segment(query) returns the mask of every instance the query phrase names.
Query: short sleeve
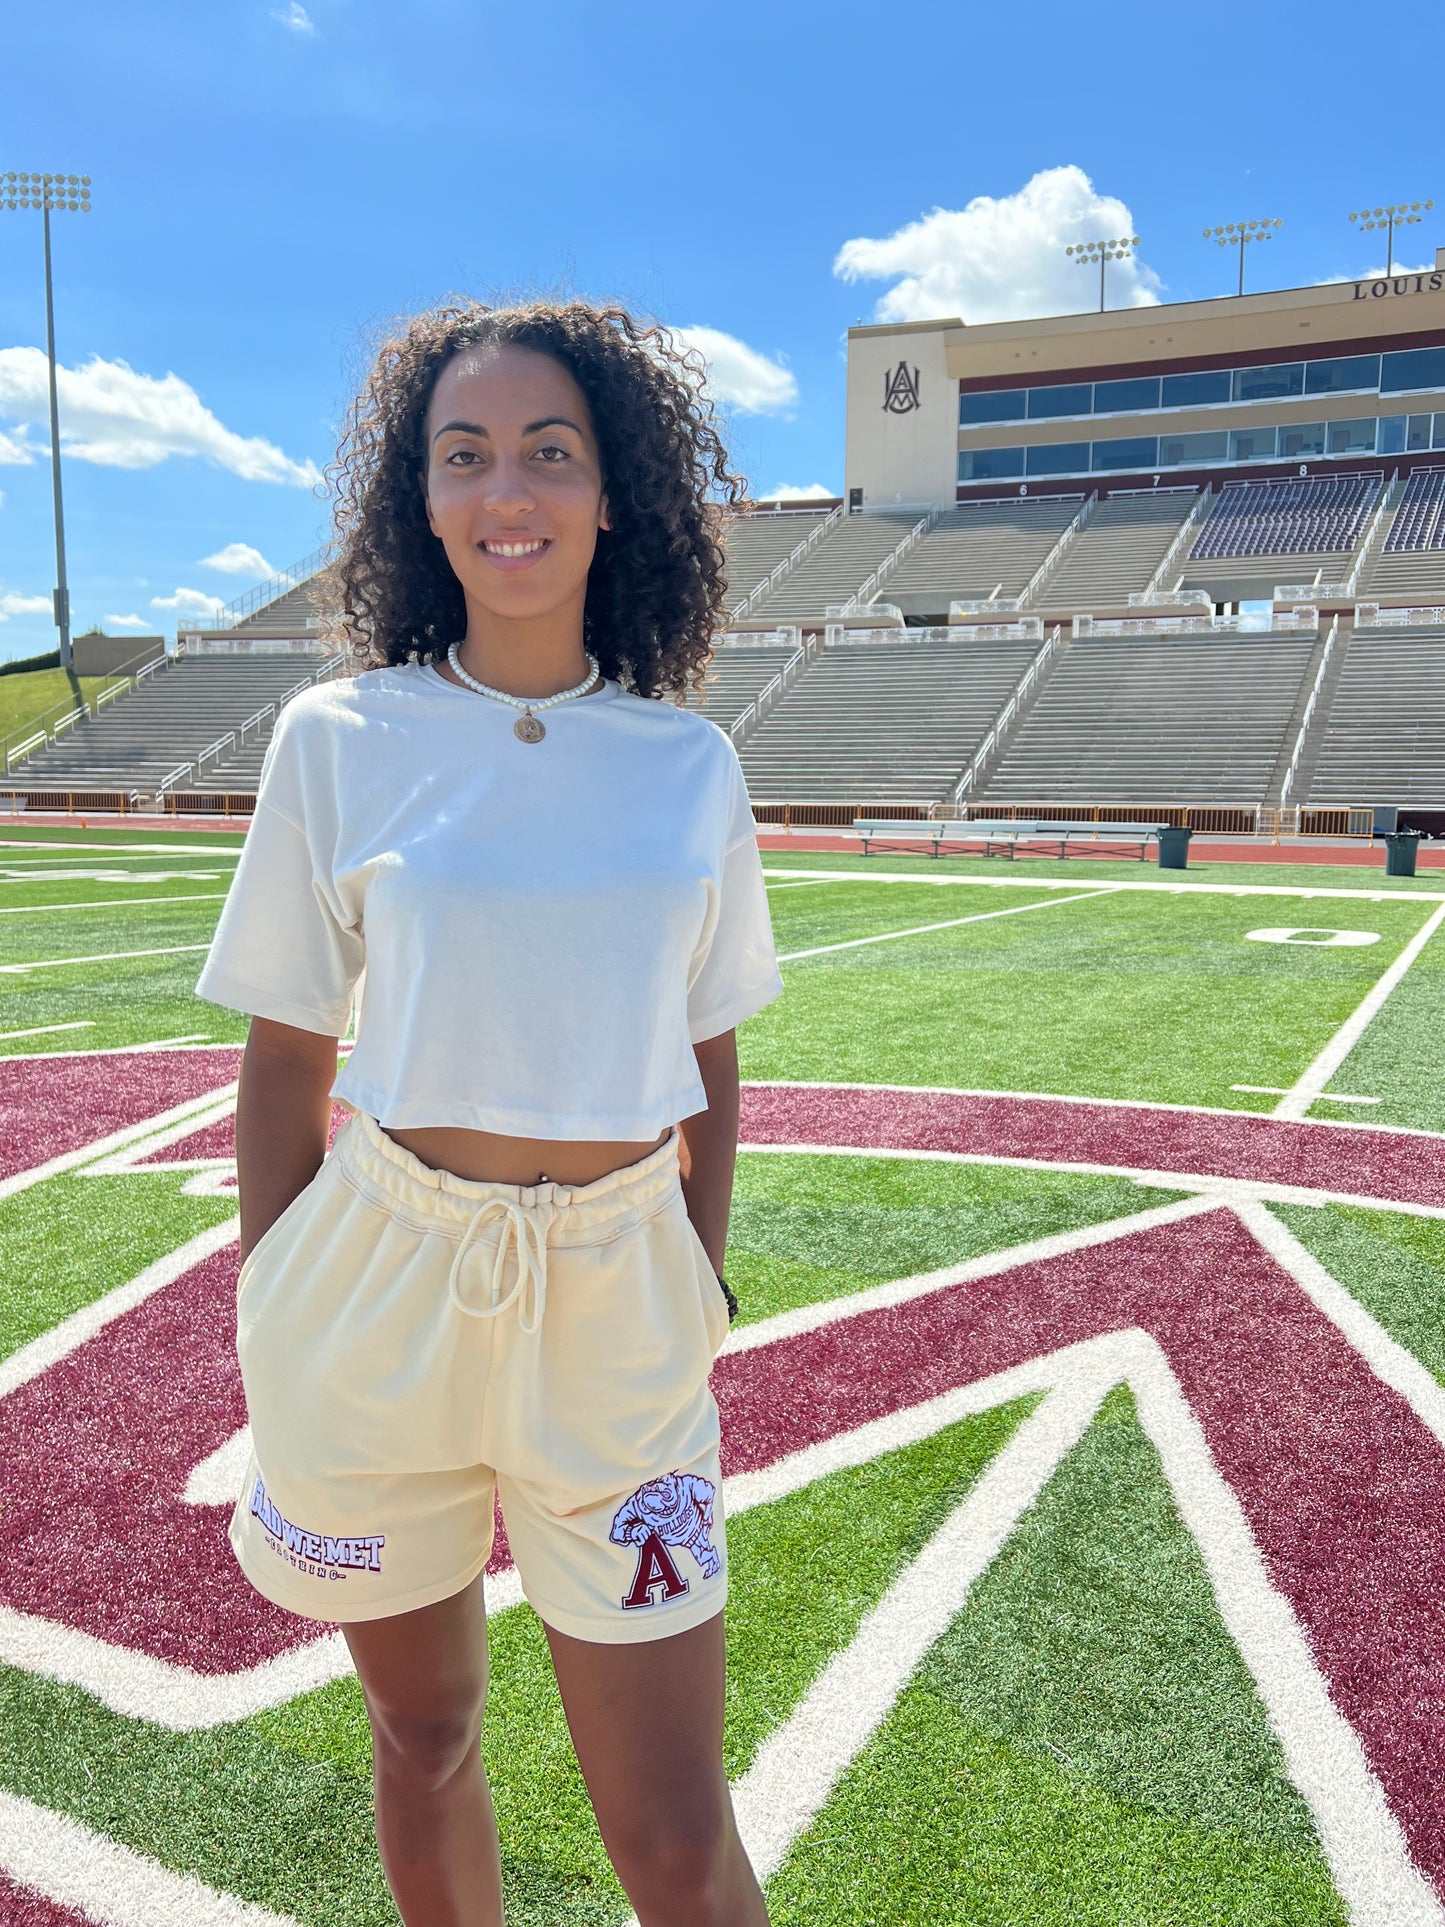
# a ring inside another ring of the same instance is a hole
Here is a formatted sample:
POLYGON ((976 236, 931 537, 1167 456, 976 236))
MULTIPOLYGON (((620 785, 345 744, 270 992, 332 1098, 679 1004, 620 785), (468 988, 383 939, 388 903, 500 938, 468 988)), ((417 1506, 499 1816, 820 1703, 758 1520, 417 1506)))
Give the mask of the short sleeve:
POLYGON ((751 808, 735 749, 726 744, 731 765, 728 839, 723 862, 716 917, 694 954, 689 977, 687 1006, 690 1040, 695 1044, 726 1032, 780 996, 784 988, 776 958, 769 908, 751 808))
POLYGON ((208 1002, 337 1038, 349 1031, 353 991, 366 963, 361 927, 349 922, 334 889, 329 866, 313 848, 307 829, 283 808, 283 800, 303 807, 299 768, 300 743, 289 705, 283 710, 264 761, 256 807, 204 965, 193 991, 208 1002))

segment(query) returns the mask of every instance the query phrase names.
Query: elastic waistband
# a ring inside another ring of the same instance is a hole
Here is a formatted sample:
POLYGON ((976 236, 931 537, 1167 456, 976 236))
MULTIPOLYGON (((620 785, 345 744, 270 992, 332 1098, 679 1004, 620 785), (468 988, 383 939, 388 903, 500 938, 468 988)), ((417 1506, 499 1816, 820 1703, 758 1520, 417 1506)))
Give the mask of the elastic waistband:
POLYGON ((636 1222, 651 1215, 680 1187, 679 1132, 674 1124, 663 1142, 639 1159, 585 1184, 564 1184, 551 1179, 534 1186, 468 1179, 431 1167, 391 1137, 369 1113, 356 1110, 337 1135, 331 1153, 360 1190, 389 1208, 444 1228, 466 1229, 488 1203, 501 1203, 541 1218, 550 1228, 551 1242, 577 1244, 631 1216, 636 1222))

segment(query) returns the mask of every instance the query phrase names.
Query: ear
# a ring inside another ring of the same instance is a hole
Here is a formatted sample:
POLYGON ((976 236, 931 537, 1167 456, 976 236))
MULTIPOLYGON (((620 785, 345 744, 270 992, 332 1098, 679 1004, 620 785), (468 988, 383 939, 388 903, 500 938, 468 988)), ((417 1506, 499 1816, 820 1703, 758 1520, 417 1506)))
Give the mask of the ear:
POLYGON ((608 500, 604 492, 600 500, 598 518, 598 526, 600 530, 611 532, 612 526, 610 519, 608 500))

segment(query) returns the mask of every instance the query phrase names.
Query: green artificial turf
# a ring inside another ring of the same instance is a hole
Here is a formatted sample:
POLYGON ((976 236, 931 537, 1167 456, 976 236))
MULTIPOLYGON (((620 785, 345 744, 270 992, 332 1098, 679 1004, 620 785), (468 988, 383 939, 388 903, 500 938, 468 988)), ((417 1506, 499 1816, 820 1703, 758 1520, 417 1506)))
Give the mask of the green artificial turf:
POLYGON ((1359 1207, 1333 1205, 1322 1207, 1271 1205, 1271 1209, 1339 1284, 1343 1285, 1396 1341, 1412 1354, 1445 1386, 1445 1221, 1359 1207))
POLYGON ((1227 1927, 1342 1927, 1347 1918, 1252 1681, 1219 1618, 1199 1552, 1180 1521, 1156 1454, 1139 1426, 1130 1394, 1118 1389, 1029 1514, 770 1886, 774 1927, 911 1927, 922 1921, 985 1927, 1227 1927))

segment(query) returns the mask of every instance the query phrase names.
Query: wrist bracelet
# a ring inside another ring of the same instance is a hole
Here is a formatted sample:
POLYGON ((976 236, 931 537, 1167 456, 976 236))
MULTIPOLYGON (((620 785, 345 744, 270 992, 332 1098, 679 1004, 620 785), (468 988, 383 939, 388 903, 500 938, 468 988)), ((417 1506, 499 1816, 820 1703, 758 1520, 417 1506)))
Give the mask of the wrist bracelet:
POLYGON ((730 1324, 735 1321, 739 1308, 738 1301, 721 1273, 716 1273, 717 1281, 722 1290, 728 1307, 729 1319, 730 1324))

